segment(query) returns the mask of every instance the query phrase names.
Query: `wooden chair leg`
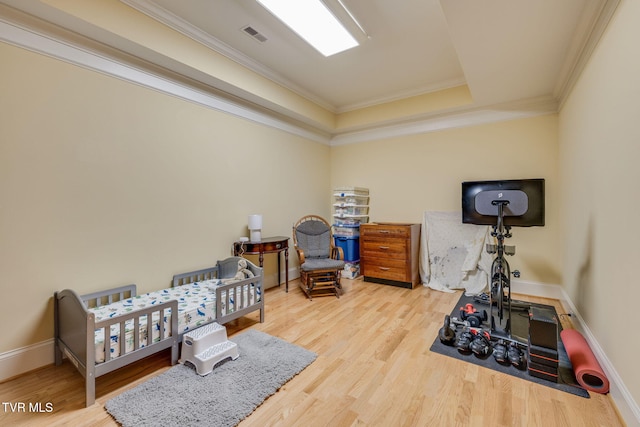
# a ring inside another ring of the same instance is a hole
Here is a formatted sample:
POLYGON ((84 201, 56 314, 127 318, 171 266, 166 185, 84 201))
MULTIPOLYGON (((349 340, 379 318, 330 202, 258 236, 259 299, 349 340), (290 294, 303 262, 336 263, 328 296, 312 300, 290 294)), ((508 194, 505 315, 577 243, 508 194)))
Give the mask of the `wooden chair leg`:
POLYGON ((321 272, 301 274, 300 286, 307 297, 311 300, 313 300, 313 296, 324 296, 335 295, 338 299, 342 290, 340 282, 340 271, 323 271, 321 272))

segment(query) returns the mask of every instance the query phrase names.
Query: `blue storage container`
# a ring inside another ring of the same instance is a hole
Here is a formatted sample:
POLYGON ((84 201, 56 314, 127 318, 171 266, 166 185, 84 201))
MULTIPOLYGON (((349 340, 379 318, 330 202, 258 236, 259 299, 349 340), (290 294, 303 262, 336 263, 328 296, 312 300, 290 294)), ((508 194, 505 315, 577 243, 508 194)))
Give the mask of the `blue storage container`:
POLYGON ((344 255, 344 261, 349 262, 359 261, 359 235, 355 236, 334 236, 335 244, 338 247, 342 248, 344 255))

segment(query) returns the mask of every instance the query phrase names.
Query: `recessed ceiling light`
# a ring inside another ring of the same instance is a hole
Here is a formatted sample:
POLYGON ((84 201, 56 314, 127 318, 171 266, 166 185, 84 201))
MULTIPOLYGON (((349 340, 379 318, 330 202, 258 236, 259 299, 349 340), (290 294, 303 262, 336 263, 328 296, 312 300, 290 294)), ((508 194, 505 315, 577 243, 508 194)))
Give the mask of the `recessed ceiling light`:
POLYGON ((358 41, 349 33, 343 25, 326 6, 321 0, 255 0, 263 6, 322 54, 328 56, 347 50, 358 45, 358 41))

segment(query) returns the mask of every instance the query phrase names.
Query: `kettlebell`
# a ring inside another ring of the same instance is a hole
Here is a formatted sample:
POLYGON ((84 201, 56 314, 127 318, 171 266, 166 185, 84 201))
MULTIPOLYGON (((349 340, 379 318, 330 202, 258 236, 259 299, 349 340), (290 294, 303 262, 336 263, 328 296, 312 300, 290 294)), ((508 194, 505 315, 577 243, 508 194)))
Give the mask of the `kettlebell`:
POLYGON ((453 345, 456 339, 456 335, 455 330, 451 327, 450 316, 445 314, 443 327, 439 331, 439 338, 442 343, 446 345, 453 345))

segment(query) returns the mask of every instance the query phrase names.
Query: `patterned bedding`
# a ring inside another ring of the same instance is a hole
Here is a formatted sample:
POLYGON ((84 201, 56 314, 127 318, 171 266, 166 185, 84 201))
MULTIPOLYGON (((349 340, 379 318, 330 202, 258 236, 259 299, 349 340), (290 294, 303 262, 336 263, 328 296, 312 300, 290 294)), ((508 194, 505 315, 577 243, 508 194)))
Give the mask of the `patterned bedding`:
MULTIPOLYGON (((171 300, 178 300, 178 327, 180 334, 212 322, 216 319, 216 298, 215 289, 220 283, 220 279, 214 279, 161 290, 129 298, 106 305, 89 309, 89 311, 94 313, 96 322, 131 312, 137 309, 145 308, 171 300)), ((110 334, 110 359, 120 356, 120 328, 116 325, 111 327, 110 334)), ((104 362, 104 329, 96 329, 95 334, 95 357, 96 363, 104 362)), ((261 298, 260 289, 251 284, 242 286, 243 300, 251 304, 259 302, 261 298)), ((125 352, 133 351, 134 345, 134 323, 133 319, 126 323, 125 330, 125 352)), ((220 316, 234 312, 235 298, 234 294, 236 287, 230 290, 228 308, 226 304, 226 296, 224 292, 220 316)), ((148 337, 146 315, 140 316, 139 327, 141 347, 146 346, 148 337)), ((159 311, 152 316, 152 337, 154 343, 160 340, 160 332, 159 311)), ((171 310, 167 310, 162 323, 166 335, 171 332, 171 310)))

